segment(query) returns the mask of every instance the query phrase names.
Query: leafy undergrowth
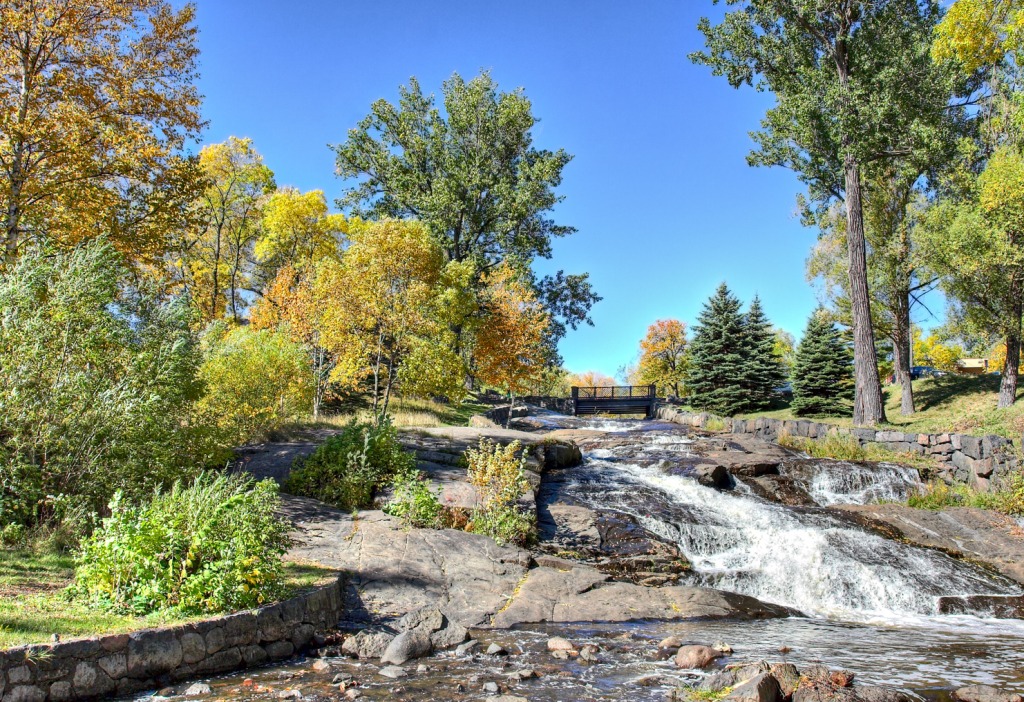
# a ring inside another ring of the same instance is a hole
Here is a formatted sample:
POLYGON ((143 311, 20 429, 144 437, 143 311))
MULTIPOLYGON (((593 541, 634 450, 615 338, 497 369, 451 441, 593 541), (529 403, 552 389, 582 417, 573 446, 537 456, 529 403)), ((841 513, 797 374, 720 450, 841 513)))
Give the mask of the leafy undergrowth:
POLYGON ((1014 517, 1024 517, 1024 475, 1017 474, 1007 488, 995 492, 985 493, 977 491, 966 485, 948 485, 940 481, 931 482, 920 492, 909 497, 907 501, 908 506, 923 509, 938 510, 951 507, 972 507, 995 510, 1014 517))
MULTIPOLYGON (((974 376, 949 375, 941 377, 921 379, 913 382, 917 412, 907 417, 900 415, 900 387, 896 384, 885 388, 887 418, 892 428, 909 433, 960 433, 972 435, 996 434, 1019 441, 1024 429, 1024 402, 1020 402, 1024 389, 1019 391, 1017 405, 1001 410, 996 408, 1000 378, 994 375, 974 376)), ((807 419, 849 427, 853 426, 852 419, 831 417, 797 417, 787 406, 768 411, 746 415, 744 417, 769 417, 781 419, 807 419)))
MULTIPOLYGON (((137 617, 114 614, 87 606, 72 599, 66 590, 74 578, 75 561, 73 555, 25 549, 21 550, 0 550, 0 649, 26 644, 50 642, 55 633, 63 640, 96 635, 128 632, 145 628, 178 624, 197 620, 202 617, 184 617, 165 611, 137 617)), ((284 562, 285 599, 328 582, 334 571, 318 565, 304 562, 284 562)))
POLYGON ((782 434, 778 440, 779 445, 802 452, 814 458, 828 458, 847 461, 868 461, 898 463, 915 467, 924 470, 934 469, 938 464, 933 458, 909 452, 894 452, 876 444, 861 445, 854 437, 847 435, 834 435, 821 439, 812 439, 782 434))

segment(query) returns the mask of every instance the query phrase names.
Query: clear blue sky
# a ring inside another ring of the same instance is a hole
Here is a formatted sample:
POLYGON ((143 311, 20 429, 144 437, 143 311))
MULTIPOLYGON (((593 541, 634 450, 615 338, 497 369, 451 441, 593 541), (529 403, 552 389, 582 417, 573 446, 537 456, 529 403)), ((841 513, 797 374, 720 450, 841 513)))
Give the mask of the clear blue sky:
POLYGON ((374 2, 343 0, 198 0, 203 92, 207 143, 234 135, 251 137, 282 185, 323 189, 332 202, 344 185, 333 173, 333 154, 326 145, 341 142, 375 99, 397 100, 397 87, 416 75, 425 91, 439 93, 442 81, 456 71, 468 78, 488 68, 503 90, 523 86, 540 120, 534 139, 540 147, 565 149, 576 157, 565 171, 556 221, 578 227, 576 236, 556 242, 553 260, 539 262, 537 271, 590 272, 594 286, 605 299, 592 310, 596 327, 571 332, 560 346, 567 368, 611 373, 632 359, 649 323, 673 316, 693 324, 702 303, 724 279, 744 302, 759 293, 771 320, 799 337, 817 299, 804 276, 804 262, 816 233, 799 225, 794 199, 801 186, 790 171, 747 167, 744 157, 752 145, 748 136, 773 98, 748 89, 737 91, 686 58, 703 44, 695 26, 700 16, 722 12, 708 0, 646 0, 642 2, 531 0, 513 2, 384 0, 374 2))

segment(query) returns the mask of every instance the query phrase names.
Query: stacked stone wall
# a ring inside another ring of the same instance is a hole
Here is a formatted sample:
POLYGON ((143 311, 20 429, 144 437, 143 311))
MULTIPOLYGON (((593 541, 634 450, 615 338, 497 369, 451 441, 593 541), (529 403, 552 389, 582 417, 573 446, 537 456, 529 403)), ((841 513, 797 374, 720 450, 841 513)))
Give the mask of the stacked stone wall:
POLYGON ((806 420, 784 420, 772 418, 743 419, 718 417, 712 414, 687 412, 671 406, 659 406, 657 417, 663 420, 695 427, 705 427, 709 421, 724 425, 734 433, 752 435, 771 442, 778 442, 780 435, 820 440, 830 435, 852 435, 861 445, 875 444, 895 452, 927 455, 935 460, 938 467, 934 476, 951 483, 963 483, 982 491, 991 491, 1007 485, 1014 474, 1021 473, 1021 464, 1012 441, 997 435, 979 437, 954 433, 926 434, 864 428, 848 428, 806 420))
POLYGON ((308 646, 316 633, 335 628, 343 613, 342 581, 337 578, 327 586, 273 605, 184 625, 42 645, 31 645, 0 651, 0 696, 4 702, 55 702, 125 696, 156 689, 187 680, 246 668, 291 657, 308 646))

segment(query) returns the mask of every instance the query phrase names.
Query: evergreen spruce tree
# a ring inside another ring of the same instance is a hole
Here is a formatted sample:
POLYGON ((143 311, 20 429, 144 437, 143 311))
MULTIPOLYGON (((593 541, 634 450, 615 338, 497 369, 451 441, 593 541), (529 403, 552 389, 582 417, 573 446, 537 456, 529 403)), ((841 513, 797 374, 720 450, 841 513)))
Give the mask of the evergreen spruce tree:
POLYGON ((790 407, 798 415, 849 415, 852 411, 852 402, 854 394, 853 359, 849 346, 844 342, 838 330, 820 307, 813 313, 797 350, 793 373, 793 400, 790 407))
POLYGON ((750 305, 746 318, 747 358, 744 373, 744 384, 749 394, 748 398, 751 409, 764 409, 770 406, 776 391, 784 382, 786 378, 781 358, 777 352, 773 328, 765 314, 759 298, 755 296, 750 305))
POLYGON ((690 402, 695 407, 728 416, 741 412, 749 408, 749 391, 744 385, 745 372, 748 356, 748 344, 744 317, 740 312, 740 302, 723 283, 705 304, 699 317, 689 349, 690 356, 687 386, 690 391, 690 402))

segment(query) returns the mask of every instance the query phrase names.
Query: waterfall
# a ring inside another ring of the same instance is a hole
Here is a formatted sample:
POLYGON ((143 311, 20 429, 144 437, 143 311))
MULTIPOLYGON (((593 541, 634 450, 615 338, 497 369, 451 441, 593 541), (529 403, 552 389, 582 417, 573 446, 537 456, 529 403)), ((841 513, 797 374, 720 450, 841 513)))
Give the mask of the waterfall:
MULTIPOLYGON (((655 432, 634 432, 633 437, 644 446, 616 447, 588 451, 577 480, 566 487, 572 495, 592 507, 631 513, 649 530, 678 544, 693 566, 695 583, 749 595, 770 602, 791 606, 810 615, 849 621, 897 620, 906 616, 937 616, 940 596, 1000 595, 1020 594, 1018 588, 969 564, 959 562, 939 552, 895 542, 865 530, 821 508, 795 509, 767 501, 742 490, 722 491, 701 485, 692 478, 662 471, 665 455, 687 456, 690 442, 655 432), (638 460, 651 455, 659 456, 661 461, 638 460)), ((885 463, 877 468, 824 460, 811 468, 807 482, 810 494, 822 505, 877 499, 900 499, 918 480, 916 471, 885 463)))

